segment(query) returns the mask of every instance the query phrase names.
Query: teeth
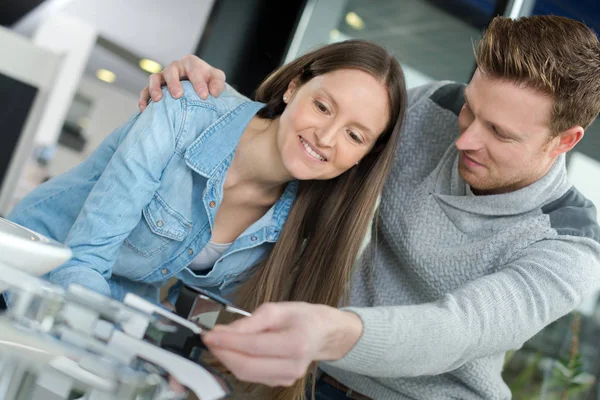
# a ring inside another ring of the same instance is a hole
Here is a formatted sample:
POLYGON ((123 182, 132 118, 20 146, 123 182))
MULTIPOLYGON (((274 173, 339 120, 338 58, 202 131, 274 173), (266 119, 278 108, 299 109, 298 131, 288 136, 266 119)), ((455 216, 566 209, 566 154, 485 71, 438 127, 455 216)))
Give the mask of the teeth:
POLYGON ((325 161, 325 158, 324 158, 317 153, 316 153, 301 137, 300 140, 307 151, 314 157, 322 161, 325 161))

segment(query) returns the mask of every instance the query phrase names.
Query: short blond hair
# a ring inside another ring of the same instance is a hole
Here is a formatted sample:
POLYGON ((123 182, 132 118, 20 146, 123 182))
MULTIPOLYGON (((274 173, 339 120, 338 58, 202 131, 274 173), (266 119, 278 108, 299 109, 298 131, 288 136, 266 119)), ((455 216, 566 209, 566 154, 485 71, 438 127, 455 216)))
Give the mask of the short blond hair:
POLYGON ((549 124, 552 133, 557 134, 577 125, 587 128, 600 113, 600 43, 595 33, 583 23, 569 18, 557 16, 531 16, 515 20, 503 17, 494 18, 484 33, 476 51, 477 66, 482 72, 491 77, 523 85, 552 97, 555 102, 549 124))

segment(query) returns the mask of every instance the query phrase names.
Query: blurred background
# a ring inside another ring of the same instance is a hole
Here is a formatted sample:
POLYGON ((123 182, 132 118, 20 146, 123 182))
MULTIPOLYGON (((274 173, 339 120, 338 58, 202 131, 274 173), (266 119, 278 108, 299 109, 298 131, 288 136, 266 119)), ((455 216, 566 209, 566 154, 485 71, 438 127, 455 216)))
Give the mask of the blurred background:
MULTIPOLYGON (((405 71, 409 88, 437 79, 468 82, 475 68, 473 48, 485 27, 495 14, 515 17, 540 14, 562 15, 580 20, 600 33, 600 0, 176 0, 4 0, 0 6, 0 121, 0 215, 6 215, 17 201, 42 182, 73 167, 90 155, 102 140, 137 111, 139 93, 148 81, 148 76, 187 54, 195 54, 225 71, 231 86, 250 97, 256 86, 273 69, 318 45, 353 38, 368 39, 382 44, 399 59, 405 71)), ((581 309, 550 325, 518 351, 507 355, 504 375, 516 399, 600 399, 600 300, 596 295, 586 300, 581 309)), ((600 206, 600 122, 596 121, 568 159, 568 171, 571 180, 585 196, 600 206)))

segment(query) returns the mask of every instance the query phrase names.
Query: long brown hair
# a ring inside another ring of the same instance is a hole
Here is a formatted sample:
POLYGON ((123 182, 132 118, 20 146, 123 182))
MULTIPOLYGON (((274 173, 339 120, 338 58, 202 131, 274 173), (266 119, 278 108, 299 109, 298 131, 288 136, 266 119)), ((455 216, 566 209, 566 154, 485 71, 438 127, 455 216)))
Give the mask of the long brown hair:
MULTIPOLYGON (((350 40, 329 45, 311 52, 282 67, 270 75, 257 90, 255 99, 267 104, 257 115, 263 118, 273 119, 282 114, 286 105, 282 99, 289 83, 296 78, 299 86, 319 75, 342 69, 360 70, 370 74, 387 88, 389 99, 389 118, 387 126, 371 150, 358 164, 336 178, 329 180, 312 180, 299 182, 298 193, 278 240, 268 257, 255 268, 248 280, 241 285, 235 296, 236 302, 245 309, 254 310, 264 302, 291 301, 300 301, 337 307, 344 301, 352 267, 368 229, 379 196, 390 168, 398 142, 406 106, 406 90, 403 72, 398 62, 385 49, 374 43, 358 40, 350 40)), ((277 399, 303 399, 307 377, 288 388, 261 388, 260 398, 277 399)))

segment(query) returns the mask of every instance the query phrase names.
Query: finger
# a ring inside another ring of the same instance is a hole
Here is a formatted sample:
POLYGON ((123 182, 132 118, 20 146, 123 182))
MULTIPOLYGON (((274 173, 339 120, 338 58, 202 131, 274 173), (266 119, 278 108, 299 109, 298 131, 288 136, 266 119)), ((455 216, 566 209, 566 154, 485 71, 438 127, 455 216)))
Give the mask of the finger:
POLYGON ((168 299, 166 299, 161 302, 161 303, 163 306, 167 308, 171 311, 175 311, 175 307, 172 304, 168 299))
POLYGON ((226 350, 216 349, 212 352, 222 364, 237 378, 243 381, 264 384, 270 386, 290 386, 299 378, 305 375, 309 365, 295 360, 289 360, 277 358, 258 358, 239 353, 226 350))
POLYGON ((192 84, 197 94, 204 100, 207 98, 209 93, 207 84, 210 78, 210 65, 199 58, 195 56, 185 56, 183 60, 183 67, 187 77, 192 84))
POLYGON ((169 376, 168 379, 168 387, 173 391, 178 394, 182 394, 186 392, 186 391, 185 387, 178 382, 173 376, 169 376))
POLYGON ((169 91, 174 98, 179 98, 183 93, 183 89, 180 80, 185 77, 185 72, 183 68, 183 64, 179 61, 175 61, 170 64, 164 70, 162 74, 169 91))
POLYGON ((141 91, 138 106, 141 112, 143 112, 146 107, 147 107, 150 96, 149 91, 149 87, 147 86, 141 91))
POLYGON ((226 326, 230 329, 239 333, 247 333, 247 334, 263 332, 269 330, 277 330, 286 324, 287 320, 286 309, 282 305, 273 303, 267 303, 262 305, 249 317, 239 319, 226 326))
POLYGON ((210 77, 209 86, 209 90, 211 94, 216 97, 220 95, 225 89, 225 84, 226 78, 225 73, 221 70, 216 68, 212 68, 210 77))
POLYGON ((214 67, 212 67, 212 69, 211 73, 215 79, 222 81, 226 81, 226 76, 224 72, 224 71, 214 67))
POLYGON ((208 86, 210 94, 214 97, 218 97, 225 89, 225 83, 226 82, 222 81, 211 80, 208 86))
POLYGON ((151 97, 153 101, 157 102, 162 99, 162 92, 161 88, 164 84, 163 73, 156 73, 149 76, 149 92, 151 97))
POLYGON ((310 352, 310 344, 304 332, 293 331, 283 332, 266 332, 258 334, 252 334, 232 332, 227 330, 219 330, 217 329, 207 333, 203 337, 203 342, 212 349, 221 349, 245 354, 250 356, 265 357, 274 357, 296 359, 311 359, 310 352))

